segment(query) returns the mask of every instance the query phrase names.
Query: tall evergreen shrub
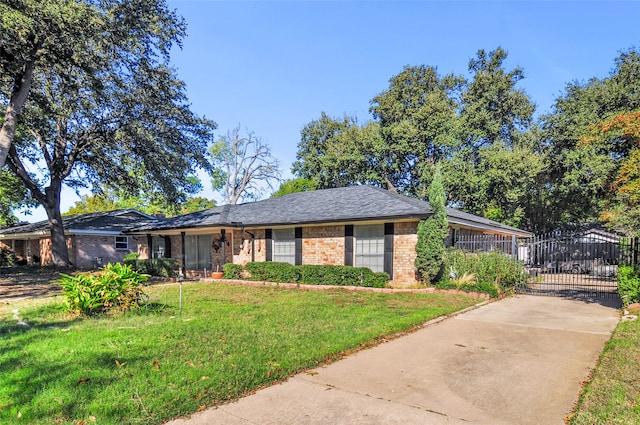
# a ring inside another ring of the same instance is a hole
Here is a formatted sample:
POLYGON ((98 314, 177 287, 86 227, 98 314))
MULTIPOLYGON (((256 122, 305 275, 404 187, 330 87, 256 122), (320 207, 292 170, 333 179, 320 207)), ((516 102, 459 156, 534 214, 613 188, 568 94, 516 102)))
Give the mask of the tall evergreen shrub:
POLYGON ((444 264, 444 251, 445 253, 444 241, 447 235, 447 230, 448 226, 444 190, 440 168, 437 167, 432 181, 429 187, 428 199, 433 213, 429 218, 420 221, 417 232, 416 259, 414 263, 425 284, 435 284, 442 276, 444 264))

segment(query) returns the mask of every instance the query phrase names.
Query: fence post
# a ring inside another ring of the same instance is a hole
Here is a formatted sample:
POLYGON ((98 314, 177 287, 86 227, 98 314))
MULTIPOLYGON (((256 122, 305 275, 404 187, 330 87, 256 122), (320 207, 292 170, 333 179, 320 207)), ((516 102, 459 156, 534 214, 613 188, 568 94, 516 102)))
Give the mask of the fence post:
POLYGON ((635 237, 631 239, 632 251, 632 257, 633 265, 638 265, 638 243, 639 241, 637 237, 635 237))

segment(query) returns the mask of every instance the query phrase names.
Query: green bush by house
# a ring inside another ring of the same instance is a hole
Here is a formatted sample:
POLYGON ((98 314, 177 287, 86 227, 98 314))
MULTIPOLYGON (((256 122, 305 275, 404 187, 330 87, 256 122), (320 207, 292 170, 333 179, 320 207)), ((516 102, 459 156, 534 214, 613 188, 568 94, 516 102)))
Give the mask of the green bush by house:
POLYGON ((474 291, 486 293, 493 297, 511 293, 519 286, 525 284, 527 277, 521 261, 515 261, 509 256, 499 251, 479 252, 473 253, 451 248, 445 254, 445 261, 446 273, 450 277, 440 282, 435 286, 444 289, 458 288, 467 291, 474 291), (465 275, 472 278, 463 281, 459 280, 465 275))
POLYGON ((245 278, 249 280, 316 285, 353 286, 374 287, 383 288, 390 279, 387 273, 374 272, 367 268, 359 268, 347 266, 325 265, 307 265, 295 266, 288 263, 272 262, 251 262, 243 266, 236 264, 226 264, 223 268, 225 278, 234 279, 245 278))
POLYGON ((130 265, 117 264, 109 264, 103 269, 97 272, 87 272, 74 275, 61 274, 61 279, 56 282, 62 286, 66 304, 69 310, 80 314, 89 315, 119 311, 126 311, 134 308, 138 308, 140 304, 146 297, 142 286, 150 276, 133 271, 130 265))
POLYGON ((16 261, 16 257, 14 252, 8 249, 4 248, 0 248, 0 267, 11 267, 15 265, 16 261))
POLYGON ((136 258, 124 258, 124 264, 129 265, 137 272, 157 277, 176 277, 179 269, 179 263, 178 259, 170 258, 157 258, 140 260, 136 258))
POLYGON ((618 286, 618 292, 625 306, 634 303, 640 302, 640 267, 636 266, 627 265, 623 266, 619 266, 617 278, 618 286))

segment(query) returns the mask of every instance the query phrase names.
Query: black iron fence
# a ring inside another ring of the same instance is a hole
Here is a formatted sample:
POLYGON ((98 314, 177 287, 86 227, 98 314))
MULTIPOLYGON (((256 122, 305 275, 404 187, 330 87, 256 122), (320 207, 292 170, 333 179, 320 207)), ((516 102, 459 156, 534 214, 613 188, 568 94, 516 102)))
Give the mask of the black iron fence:
POLYGON ((617 286, 616 279, 619 266, 625 264, 639 264, 639 246, 638 239, 624 237, 606 232, 577 232, 555 232, 526 239, 519 239, 498 235, 460 235, 453 244, 456 248, 472 252, 497 250, 511 256, 515 261, 519 261, 529 278, 519 291, 523 293, 575 297, 617 297, 617 286))

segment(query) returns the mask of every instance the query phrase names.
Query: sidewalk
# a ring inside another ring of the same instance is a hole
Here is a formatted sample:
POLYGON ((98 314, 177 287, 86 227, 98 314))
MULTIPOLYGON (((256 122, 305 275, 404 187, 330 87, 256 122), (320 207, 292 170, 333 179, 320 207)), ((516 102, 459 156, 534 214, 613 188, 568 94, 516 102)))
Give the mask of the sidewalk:
POLYGON ((171 425, 224 424, 229 425, 270 424, 488 424, 494 425, 563 424, 578 398, 582 382, 587 379, 619 318, 618 305, 607 305, 549 297, 519 296, 490 304, 429 326, 409 335, 361 352, 330 365, 296 375, 284 383, 267 388, 233 403, 195 414, 191 418, 172 421, 171 425))

